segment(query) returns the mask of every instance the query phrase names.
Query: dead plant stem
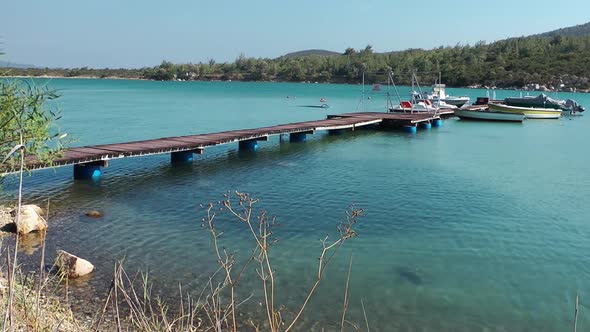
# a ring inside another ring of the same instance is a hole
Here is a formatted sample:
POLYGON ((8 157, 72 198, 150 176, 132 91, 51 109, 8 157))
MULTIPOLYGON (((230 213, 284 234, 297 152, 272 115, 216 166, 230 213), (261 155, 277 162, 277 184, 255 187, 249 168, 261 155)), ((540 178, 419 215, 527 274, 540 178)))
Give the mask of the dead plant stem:
POLYGON ((341 332, 343 331, 346 314, 348 307, 348 294, 350 277, 352 265, 352 252, 350 256, 349 266, 346 283, 344 298, 343 305, 341 323, 341 332))

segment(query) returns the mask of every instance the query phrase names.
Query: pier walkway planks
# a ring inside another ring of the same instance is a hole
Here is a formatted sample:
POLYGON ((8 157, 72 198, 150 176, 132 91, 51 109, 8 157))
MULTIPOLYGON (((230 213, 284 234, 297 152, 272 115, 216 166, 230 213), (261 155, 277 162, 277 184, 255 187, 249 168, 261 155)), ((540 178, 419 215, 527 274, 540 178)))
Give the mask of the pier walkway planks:
MULTIPOLYGON (((376 124, 385 123, 396 126, 415 125, 421 122, 428 122, 440 117, 441 113, 399 113, 364 112, 360 113, 348 113, 329 116, 324 120, 301 122, 259 128, 225 131, 223 132, 163 138, 121 143, 69 148, 64 150, 62 156, 56 159, 51 164, 39 162, 32 156, 26 159, 27 169, 32 170, 57 167, 71 165, 101 162, 105 163, 109 160, 122 158, 188 151, 201 154, 205 148, 229 143, 245 141, 257 141, 268 140, 268 136, 285 134, 310 133, 323 130, 334 130, 351 129, 376 124)), ((3 170, 4 175, 11 171, 3 170)))

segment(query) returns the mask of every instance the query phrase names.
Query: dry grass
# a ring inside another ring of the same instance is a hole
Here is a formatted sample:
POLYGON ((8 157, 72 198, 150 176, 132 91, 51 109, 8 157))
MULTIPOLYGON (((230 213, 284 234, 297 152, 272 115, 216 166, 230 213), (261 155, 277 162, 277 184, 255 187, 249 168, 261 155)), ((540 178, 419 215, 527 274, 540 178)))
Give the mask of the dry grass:
MULTIPOLYGON (((273 236, 273 227, 276 221, 263 210, 256 213, 254 209, 258 201, 247 194, 237 192, 233 194, 226 194, 223 201, 207 206, 207 215, 202 221, 203 227, 209 231, 218 268, 210 277, 196 298, 192 297, 179 286, 177 304, 172 308, 159 298, 152 295, 151 285, 146 274, 136 274, 131 276, 124 270, 122 262, 115 264, 114 275, 108 295, 101 312, 95 322, 97 331, 103 322, 103 317, 109 315, 115 318, 112 330, 155 331, 240 331, 247 330, 290 331, 295 329, 302 315, 323 279, 326 269, 343 244, 357 235, 354 229, 358 218, 362 216, 362 210, 349 209, 338 227, 338 236, 330 241, 328 236, 321 241, 316 278, 312 282, 304 301, 293 309, 276 303, 277 294, 288 291, 277 287, 270 252, 276 242, 273 236), (249 235, 254 247, 249 258, 244 260, 237 266, 236 256, 221 243, 220 213, 227 213, 230 217, 230 227, 239 227, 249 235), (239 282, 248 272, 253 272, 260 281, 260 293, 249 289, 250 295, 238 299, 237 290, 239 282), (264 309, 263 317, 257 320, 245 313, 239 313, 240 306, 251 299, 255 303, 261 303, 264 309)), ((341 329, 346 325, 360 331, 359 326, 345 319, 348 306, 348 288, 352 266, 351 258, 348 271, 342 315, 341 329)))
MULTIPOLYGON (((110 289, 102 306, 94 318, 82 321, 70 309, 67 295, 69 280, 61 274, 45 271, 45 245, 43 240, 39 270, 31 274, 23 274, 17 263, 17 255, 9 248, 0 248, 5 261, 0 263, 0 271, 5 277, 0 279, 0 313, 3 318, 2 331, 165 331, 235 331, 250 330, 287 331, 294 330, 299 320, 324 277, 325 270, 344 243, 357 235, 354 227, 363 210, 349 209, 338 227, 338 235, 332 241, 328 236, 321 240, 316 278, 312 282, 304 301, 296 308, 288 308, 275 302, 278 294, 289 290, 277 288, 270 252, 277 241, 273 236, 275 221, 263 209, 256 213, 254 209, 258 201, 246 194, 236 192, 231 196, 228 192, 224 200, 206 207, 207 215, 202 221, 211 236, 214 255, 219 266, 195 299, 179 285, 177 302, 173 306, 152 294, 152 286, 147 274, 137 273, 130 276, 123 267, 123 262, 116 262, 110 289), (227 226, 241 228, 249 236, 253 246, 250 257, 238 267, 235 255, 220 243, 221 232, 218 217, 221 212, 230 216, 227 226), (260 280, 260 293, 253 289, 248 297, 238 299, 237 292, 238 282, 249 272, 260 280), (261 295, 254 301, 263 305, 265 318, 255 319, 243 312, 238 314, 240 305, 253 299, 255 293, 261 295)), ((348 287, 352 265, 351 256, 344 294, 341 328, 347 325, 359 330, 358 325, 345 319, 348 306, 348 287)))
MULTIPOLYGON (((265 210, 255 211, 255 207, 259 200, 245 193, 236 192, 224 194, 224 199, 216 204, 210 203, 207 209, 207 217, 202 220, 204 225, 210 231, 218 263, 222 272, 222 281, 214 285, 210 284, 210 291, 205 298, 206 302, 205 309, 209 323, 213 330, 220 332, 224 329, 233 331, 237 331, 239 326, 236 321, 236 312, 239 301, 235 295, 235 287, 249 264, 254 264, 257 277, 261 281, 262 297, 259 302, 263 304, 265 311, 266 319, 261 322, 249 322, 256 331, 263 327, 273 332, 284 331, 290 331, 295 327, 324 277, 325 270, 344 243, 357 235, 355 228, 358 218, 363 215, 363 210, 351 208, 346 211, 345 219, 338 224, 338 236, 331 240, 327 235, 321 242, 322 247, 318 259, 317 275, 310 287, 304 301, 296 308, 287 308, 283 305, 276 303, 277 293, 287 291, 278 289, 270 253, 277 240, 273 236, 276 222, 275 218, 269 217, 265 210), (250 237, 254 244, 251 256, 242 266, 236 267, 235 255, 224 247, 220 247, 219 239, 222 233, 218 229, 217 218, 222 212, 234 216, 231 227, 241 227, 250 237)), ((347 307, 346 303, 343 307, 343 318, 347 307)))
MULTIPOLYGON (((73 315, 70 309, 56 296, 46 295, 37 293, 31 286, 31 281, 20 281, 12 285, 13 297, 11 312, 12 317, 11 321, 13 325, 1 327, 3 331, 89 331, 89 327, 79 322, 73 315)), ((2 308, 0 312, 3 316, 6 314, 5 310, 8 305, 7 289, 3 294, 0 294, 0 304, 2 308)))
POLYGON ((89 325, 82 323, 75 318, 69 306, 56 293, 56 285, 60 284, 61 275, 45 273, 43 269, 44 260, 42 258, 40 271, 25 274, 18 266, 13 269, 10 248, 4 248, 0 247, 0 257, 8 258, 0 266, 0 313, 4 319, 0 325, 2 331, 89 331, 89 325), (15 270, 15 276, 10 274, 15 270))

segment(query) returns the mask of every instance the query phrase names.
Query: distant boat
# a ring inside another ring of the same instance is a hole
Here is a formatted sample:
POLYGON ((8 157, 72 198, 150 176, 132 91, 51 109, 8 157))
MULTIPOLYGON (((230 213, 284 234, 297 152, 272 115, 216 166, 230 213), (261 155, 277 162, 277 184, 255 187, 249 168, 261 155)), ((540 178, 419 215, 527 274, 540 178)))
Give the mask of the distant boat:
POLYGON ((493 103, 488 103, 489 111, 493 112, 497 112, 517 114, 523 114, 526 118, 535 119, 557 119, 561 117, 562 113, 561 109, 546 108, 532 107, 527 107, 513 106, 501 104, 493 103))
POLYGON ((456 109, 458 110, 454 110, 455 115, 462 119, 476 120, 493 121, 522 122, 525 117, 523 114, 513 113, 508 113, 492 111, 482 109, 478 110, 456 109))
POLYGON ((373 91, 381 91, 381 85, 379 84, 374 84, 372 90, 373 91))

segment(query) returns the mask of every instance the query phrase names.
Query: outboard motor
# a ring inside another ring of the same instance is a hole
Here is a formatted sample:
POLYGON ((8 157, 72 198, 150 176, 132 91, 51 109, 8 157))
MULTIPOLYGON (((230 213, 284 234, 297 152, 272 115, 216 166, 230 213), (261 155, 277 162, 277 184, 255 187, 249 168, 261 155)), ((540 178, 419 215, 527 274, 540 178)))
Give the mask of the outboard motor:
POLYGON ((585 111, 585 109, 574 100, 570 99, 568 99, 565 104, 567 108, 571 110, 573 112, 571 113, 576 113, 580 112, 580 113, 585 111))

